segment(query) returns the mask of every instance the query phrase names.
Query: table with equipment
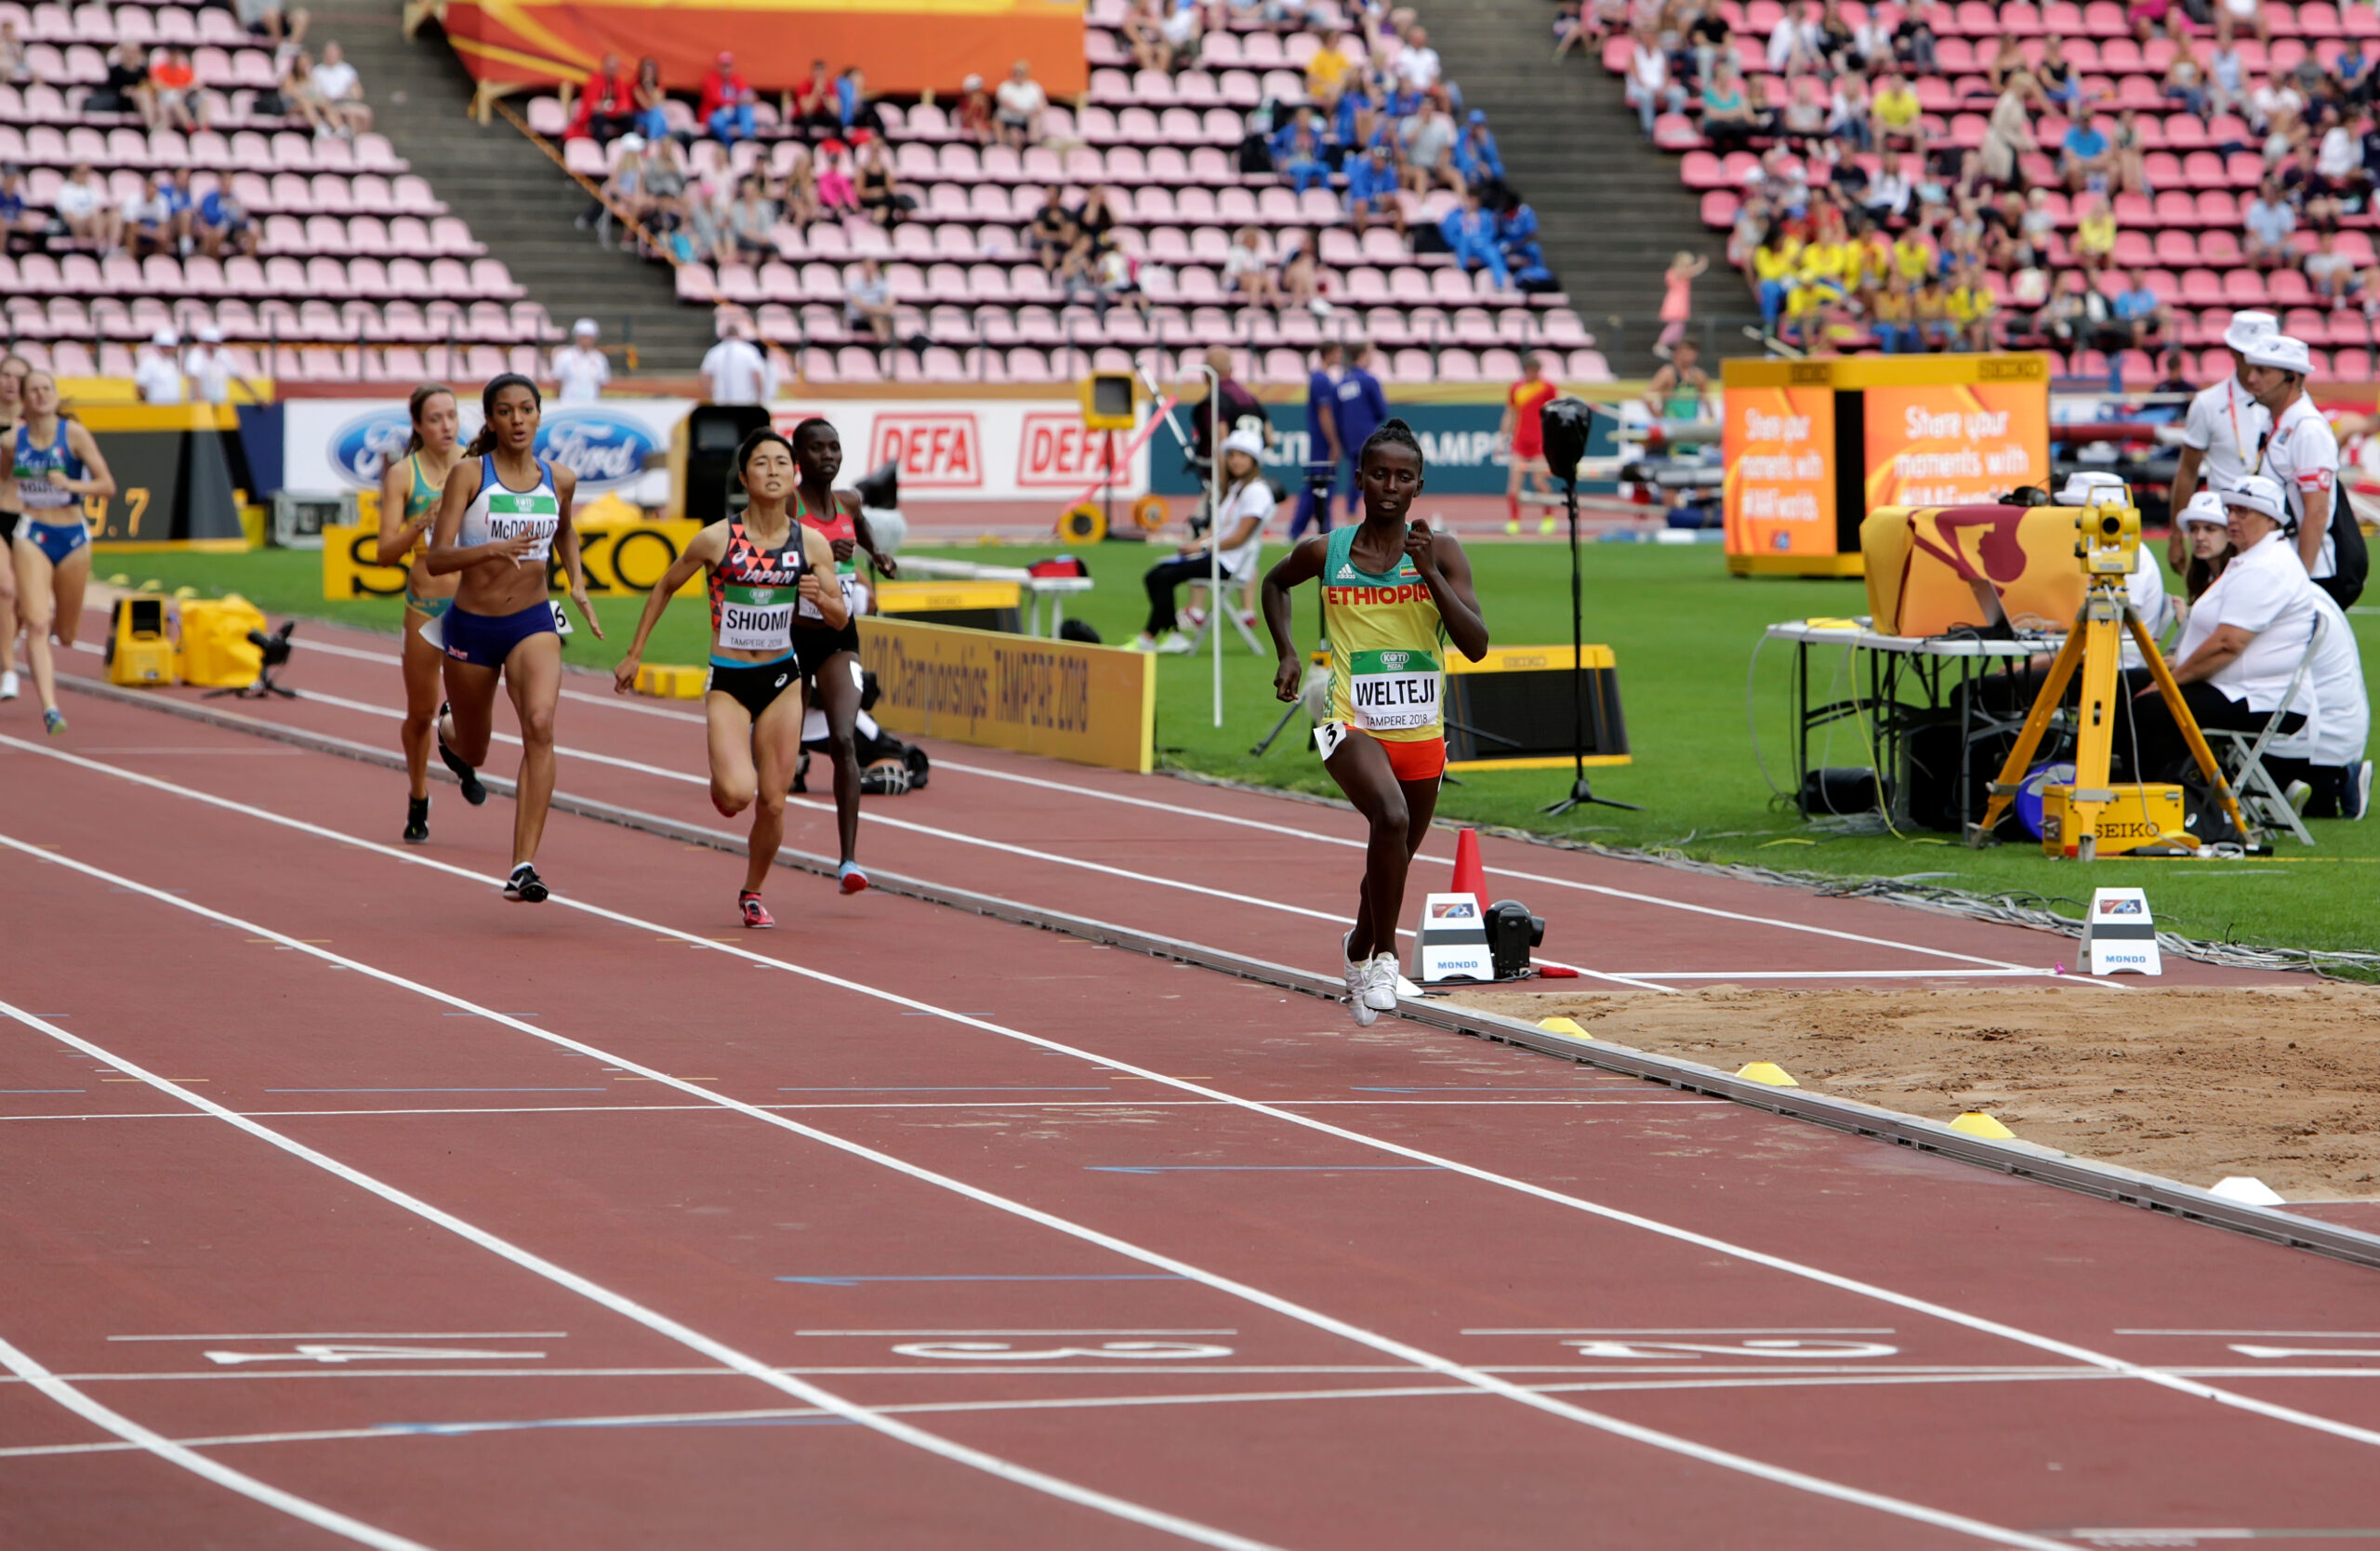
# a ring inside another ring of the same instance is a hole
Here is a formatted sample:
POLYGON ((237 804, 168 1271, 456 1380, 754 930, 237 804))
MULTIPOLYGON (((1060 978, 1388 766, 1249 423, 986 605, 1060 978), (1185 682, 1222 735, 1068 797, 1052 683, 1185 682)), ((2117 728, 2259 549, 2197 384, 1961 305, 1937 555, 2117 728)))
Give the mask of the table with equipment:
POLYGON ((1023 567, 992 565, 979 563, 903 555, 898 562, 903 576, 964 580, 1014 583, 1020 590, 1025 603, 1025 634, 1055 636, 1064 624, 1066 597, 1091 590, 1094 584, 1092 577, 1039 576, 1023 567), (1048 604, 1047 630, 1043 629, 1043 605, 1048 604))
POLYGON ((2032 656, 2057 652, 2059 637, 2032 635, 1996 640, 1964 633, 1937 637, 1905 637, 1880 633, 1863 617, 1798 619, 1767 626, 1765 639, 1792 643, 1794 656, 1791 698, 1795 753, 1795 790, 1804 816, 1841 811, 1816 801, 1822 789, 1809 762, 1812 736, 1850 718, 1863 722, 1864 752, 1871 752, 1880 804, 1897 825, 1910 823, 1910 739, 1918 729, 1957 719, 1962 754, 1957 780, 1958 813, 1973 812, 1972 751, 1977 743, 1998 735, 2019 733, 2025 722, 2024 708, 2003 717, 1977 705, 1974 689, 1996 669, 2019 672, 2032 656), (1838 648, 1853 657, 1864 656, 1865 694, 1858 690, 1863 665, 1847 663, 1852 688, 1846 697, 1812 701, 1810 658, 1815 649, 1838 648))

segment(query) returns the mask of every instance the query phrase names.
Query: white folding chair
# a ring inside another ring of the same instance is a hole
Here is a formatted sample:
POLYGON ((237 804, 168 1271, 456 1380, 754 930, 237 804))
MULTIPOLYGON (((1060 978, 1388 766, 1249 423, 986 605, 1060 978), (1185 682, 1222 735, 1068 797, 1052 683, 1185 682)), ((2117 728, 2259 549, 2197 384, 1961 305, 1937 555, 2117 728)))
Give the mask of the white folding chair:
POLYGON ((1210 590, 1205 617, 1189 635, 1190 653, 1202 649, 1207 636, 1219 615, 1228 619, 1253 654, 1261 657, 1271 656, 1269 647, 1260 640, 1250 622, 1240 617, 1237 605, 1244 585, 1243 581, 1233 578, 1226 574, 1222 580, 1219 596, 1216 590, 1210 590))
POLYGON ((2290 831, 2303 844, 2310 847, 2315 843, 2298 814, 2263 762, 2268 748, 2280 734, 2280 725, 2304 689, 2326 622, 2317 614, 2307 645, 2281 702, 2268 717, 2258 732, 2215 730, 2206 732, 2210 746, 2223 763, 2228 779, 2239 800, 2243 814, 2252 823, 2290 831))

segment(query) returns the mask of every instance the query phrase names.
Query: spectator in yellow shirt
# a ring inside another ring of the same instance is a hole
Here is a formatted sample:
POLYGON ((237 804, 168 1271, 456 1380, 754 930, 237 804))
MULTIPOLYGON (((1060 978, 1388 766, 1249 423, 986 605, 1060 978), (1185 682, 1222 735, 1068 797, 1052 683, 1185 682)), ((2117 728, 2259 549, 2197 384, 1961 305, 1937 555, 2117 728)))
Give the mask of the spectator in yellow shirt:
POLYGON ((1355 66, 1355 60, 1347 51, 1348 35, 1342 32, 1332 35, 1328 44, 1313 56, 1304 70, 1309 96, 1317 103, 1327 106, 1336 101, 1355 66))
POLYGON ((1928 350, 1945 348, 1953 341, 1954 328, 1950 319, 1948 295, 1940 285, 1930 278, 1918 285, 1913 294, 1912 303, 1917 329, 1928 350))
POLYGON ((1873 94, 1871 104, 1871 118, 1878 150, 1887 152, 1902 145, 1912 151, 1918 150, 1921 106, 1912 86, 1897 73, 1887 74, 1873 94))
POLYGON ((1980 272, 1971 266, 1962 270, 1957 283, 1947 295, 1946 305, 1955 343, 1971 351, 1990 351, 1991 319, 1997 308, 1996 298, 1983 283, 1980 272))
POLYGON ((1912 289, 1908 278, 1895 274, 1874 296, 1871 306, 1872 324, 1882 350, 1887 354, 1918 352, 1924 347, 1916 327, 1912 289))
POLYGON ((1892 272, 1894 261, 1892 239, 1879 228, 1871 228, 1858 243, 1859 263, 1859 289, 1870 294, 1884 288, 1892 272))
POLYGON ((1774 332, 1788 298, 1793 277, 1798 272, 1802 240, 1792 233, 1772 232, 1752 255, 1752 268, 1765 330, 1774 332))
POLYGON ((1930 238, 1923 229, 1912 229, 1894 240, 1892 246, 1894 272, 1913 285, 1924 282, 1934 272, 1935 249, 1930 238))
POLYGON ((2102 197, 2095 195, 2086 199, 2071 248, 2076 264, 2086 270, 2098 271, 2109 267, 2117 240, 2117 223, 2108 202, 2102 197))

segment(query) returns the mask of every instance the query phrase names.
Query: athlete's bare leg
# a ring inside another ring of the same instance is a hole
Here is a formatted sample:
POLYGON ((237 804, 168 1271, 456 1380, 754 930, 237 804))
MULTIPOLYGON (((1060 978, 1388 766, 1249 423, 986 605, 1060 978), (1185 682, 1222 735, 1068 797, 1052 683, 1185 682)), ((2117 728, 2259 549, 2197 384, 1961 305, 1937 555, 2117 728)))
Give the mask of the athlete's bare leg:
POLYGON ((446 661, 443 653, 418 635, 419 627, 429 617, 409 607, 404 611, 400 667, 405 689, 406 708, 401 729, 401 744, 406 760, 409 795, 416 800, 428 798, 428 765, 433 749, 435 721, 443 691, 441 665, 446 661))
POLYGON ((56 564, 51 584, 56 604, 56 613, 52 627, 60 643, 70 648, 76 643, 82 622, 86 590, 92 566, 93 551, 87 543, 56 564))
MULTIPOLYGON (((855 752, 856 721, 862 691, 856 680, 857 659, 847 652, 838 653, 822 665, 816 676, 818 701, 828 725, 841 862, 854 861, 860 815, 861 774, 855 752)), ((792 765, 786 766, 788 783, 792 765)))
POLYGON ((501 670, 447 657, 441 658, 448 709, 436 727, 437 736, 443 738, 448 749, 475 769, 486 762, 493 731, 493 708, 501 670))
POLYGON ((517 782, 513 866, 536 861, 555 781, 554 718, 562 676, 562 648, 559 634, 541 630, 516 643, 507 659, 503 676, 520 722, 523 751, 517 782))
POLYGON ((1382 746, 1368 736, 1350 732, 1325 766, 1369 826, 1367 864, 1353 933, 1346 943, 1346 959, 1357 962, 1380 953, 1396 954, 1396 933, 1410 861, 1426 837, 1438 796, 1440 780, 1398 781, 1382 746))
POLYGON ((46 712, 57 709, 54 660, 49 638, 55 608, 50 562, 38 546, 21 533, 12 543, 20 610, 27 634, 27 656, 40 704, 46 712))
POLYGON ((783 843, 786 804, 792 776, 800 756, 801 733, 806 709, 804 697, 798 683, 774 701, 751 728, 749 741, 750 763, 757 768, 758 795, 748 850, 745 892, 759 895, 783 843))

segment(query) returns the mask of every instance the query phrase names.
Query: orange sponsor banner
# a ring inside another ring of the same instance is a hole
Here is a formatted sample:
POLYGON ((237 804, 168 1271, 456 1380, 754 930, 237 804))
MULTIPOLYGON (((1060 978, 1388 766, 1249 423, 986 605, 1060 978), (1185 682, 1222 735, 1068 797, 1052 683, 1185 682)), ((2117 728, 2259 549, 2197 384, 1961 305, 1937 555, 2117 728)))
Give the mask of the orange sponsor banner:
POLYGON ((2016 486, 2043 484, 2051 477, 2046 380, 1952 382, 1865 388, 1866 508, 1962 506, 1985 503, 2016 486))
POLYGON ((1726 553, 1731 555, 1831 554, 1836 550, 1836 493, 1833 462, 1836 409, 1831 387, 1729 387, 1725 395, 1723 508, 1726 553))
POLYGON ((656 58, 665 84, 674 90, 694 91, 722 48, 734 52, 740 71, 758 92, 791 90, 809 80, 813 60, 825 60, 835 72, 856 65, 874 94, 954 93, 969 73, 997 82, 1022 58, 1053 99, 1080 94, 1089 85, 1080 0, 449 0, 443 22, 450 42, 476 79, 532 85, 583 81, 606 52, 617 53, 631 71, 641 57, 656 58))

